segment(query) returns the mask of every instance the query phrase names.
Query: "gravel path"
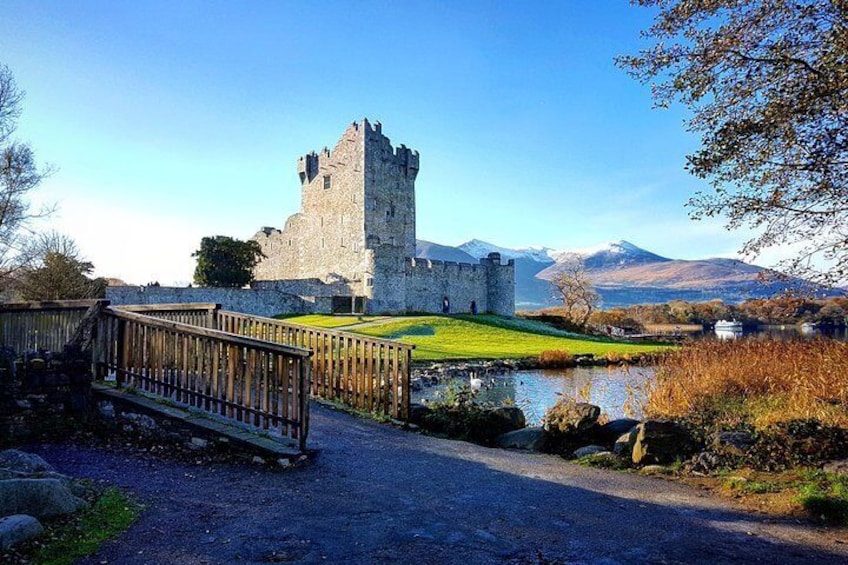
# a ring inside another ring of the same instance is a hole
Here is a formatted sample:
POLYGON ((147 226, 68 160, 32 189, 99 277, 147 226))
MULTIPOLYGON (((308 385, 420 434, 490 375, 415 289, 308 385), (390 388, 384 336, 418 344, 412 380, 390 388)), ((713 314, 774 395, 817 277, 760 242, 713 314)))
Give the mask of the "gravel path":
POLYGON ((777 521, 729 507, 729 503, 692 488, 653 478, 583 468, 553 456, 518 453, 409 433, 312 404, 310 445, 321 450, 313 464, 280 472, 235 465, 194 466, 137 455, 121 455, 94 448, 47 444, 34 449, 62 472, 81 477, 106 480, 133 492, 147 507, 134 527, 84 563, 142 564, 263 563, 516 563, 848 563, 848 533, 843 530, 823 530, 789 521, 777 521))

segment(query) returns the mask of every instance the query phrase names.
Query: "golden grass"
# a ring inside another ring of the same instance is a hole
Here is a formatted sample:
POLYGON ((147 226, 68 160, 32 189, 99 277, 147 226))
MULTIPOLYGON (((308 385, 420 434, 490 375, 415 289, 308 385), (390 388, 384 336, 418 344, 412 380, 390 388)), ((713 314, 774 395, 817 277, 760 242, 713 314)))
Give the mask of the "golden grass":
POLYGON ((759 340, 740 340, 728 342, 703 340, 667 354, 660 361, 654 381, 649 385, 645 411, 652 417, 702 418, 708 414, 717 421, 733 424, 748 423, 758 428, 781 422, 803 419, 815 419, 826 425, 848 427, 848 343, 823 339, 800 341, 759 340))

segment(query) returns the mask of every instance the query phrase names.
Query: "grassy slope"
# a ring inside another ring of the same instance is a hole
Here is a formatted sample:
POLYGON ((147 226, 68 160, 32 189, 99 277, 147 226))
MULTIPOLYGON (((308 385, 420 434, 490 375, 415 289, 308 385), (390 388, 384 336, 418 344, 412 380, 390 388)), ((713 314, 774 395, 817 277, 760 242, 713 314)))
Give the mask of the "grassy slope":
MULTIPOLYGON (((355 326, 344 329, 367 335, 395 339, 415 345, 414 358, 418 360, 504 358, 516 358, 536 356, 544 350, 564 350, 574 354, 592 354, 599 356, 612 352, 622 354, 655 351, 664 347, 650 344, 627 344, 574 336, 541 323, 520 319, 512 319, 489 316, 469 317, 417 316, 379 321, 359 328, 355 326)), ((321 316, 305 316, 289 319, 293 322, 317 325, 322 324, 321 316)))
POLYGON ((373 317, 354 316, 356 315, 344 316, 320 315, 298 315, 294 316, 275 316, 279 319, 284 319, 291 322, 316 327, 330 329, 353 325, 371 320, 373 317))

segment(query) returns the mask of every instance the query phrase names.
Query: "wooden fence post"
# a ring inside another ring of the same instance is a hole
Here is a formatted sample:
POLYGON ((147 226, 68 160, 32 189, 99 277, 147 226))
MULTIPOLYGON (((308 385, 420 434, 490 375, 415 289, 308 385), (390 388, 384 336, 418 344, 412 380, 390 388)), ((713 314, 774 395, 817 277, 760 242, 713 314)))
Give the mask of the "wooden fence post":
POLYGON ((116 387, 120 389, 124 378, 123 372, 126 370, 126 356, 127 352, 125 346, 125 331, 126 321, 122 319, 117 319, 116 340, 116 387))

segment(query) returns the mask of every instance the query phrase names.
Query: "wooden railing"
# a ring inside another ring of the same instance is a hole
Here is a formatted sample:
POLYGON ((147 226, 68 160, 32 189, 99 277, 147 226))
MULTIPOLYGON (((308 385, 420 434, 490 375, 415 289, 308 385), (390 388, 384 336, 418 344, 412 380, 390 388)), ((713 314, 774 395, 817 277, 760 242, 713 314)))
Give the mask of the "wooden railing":
POLYGON ((213 303, 185 303, 179 304, 133 305, 121 305, 115 307, 125 311, 139 313, 145 315, 204 328, 215 329, 215 316, 221 305, 213 303))
POLYGON ((216 318, 216 328, 226 332, 308 349, 312 351, 312 394, 318 397, 343 403, 356 409, 383 414, 407 422, 409 413, 411 356, 414 346, 391 340, 375 338, 347 332, 322 329, 279 320, 219 310, 216 318))
POLYGON ((411 356, 414 346, 391 340, 375 338, 347 332, 323 329, 293 323, 286 321, 219 310, 221 306, 214 304, 168 304, 160 305, 116 306, 118 308, 173 321, 181 321, 192 315, 201 321, 212 320, 210 328, 233 334, 311 350, 312 378, 311 392, 313 396, 343 403, 357 409, 386 415, 407 422, 409 413, 411 356))
POLYGON ((0 345, 11 348, 19 353, 40 349, 61 352, 76 330, 80 322, 90 307, 96 304, 98 300, 69 300, 65 301, 14 303, 0 304, 0 345))
POLYGON ((179 316, 175 311, 167 314, 162 309, 158 318, 127 311, 122 308, 106 308, 99 321, 94 353, 100 375, 114 374, 119 386, 127 386, 266 430, 273 429, 298 442, 302 451, 308 432, 308 400, 310 375, 309 350, 225 333, 217 330, 161 319, 167 315, 179 316))

